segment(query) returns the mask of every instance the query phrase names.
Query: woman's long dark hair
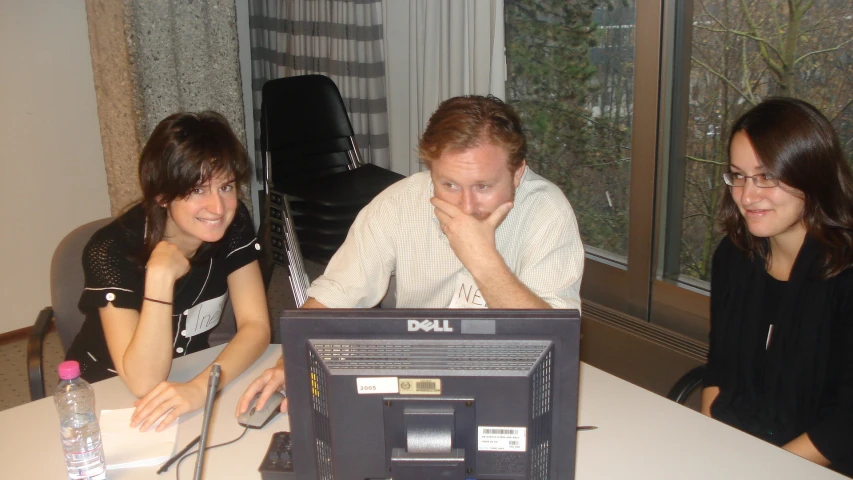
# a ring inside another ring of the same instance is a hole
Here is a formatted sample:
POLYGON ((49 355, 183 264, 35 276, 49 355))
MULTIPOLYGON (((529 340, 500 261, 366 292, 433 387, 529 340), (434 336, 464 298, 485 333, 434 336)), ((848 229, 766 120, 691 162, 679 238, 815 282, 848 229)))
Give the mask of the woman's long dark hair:
MULTIPOLYGON (((803 193, 805 202, 803 218, 808 234, 819 242, 826 250, 822 260, 824 278, 833 277, 853 264, 853 175, 846 161, 837 136, 830 122, 816 108, 804 101, 790 98, 777 97, 766 99, 740 117, 732 127, 728 145, 730 156, 732 140, 737 133, 745 133, 762 165, 783 183, 803 193)), ((732 196, 730 187, 722 199, 720 211, 720 222, 724 231, 736 246, 748 252, 751 257, 757 255, 766 259, 770 254, 768 240, 752 236, 732 196)))
MULTIPOLYGON (((162 120, 155 128, 142 150, 138 168, 139 178, 143 197, 141 201, 146 216, 146 229, 144 241, 144 249, 139 258, 144 264, 156 245, 163 239, 168 211, 164 206, 176 199, 187 197, 196 186, 208 183, 212 178, 220 176, 233 179, 238 190, 248 182, 250 169, 248 156, 245 149, 231 129, 226 119, 218 112, 207 111, 199 113, 176 113, 162 120)), ((206 243, 199 248, 194 258, 203 257, 210 245, 206 243)))

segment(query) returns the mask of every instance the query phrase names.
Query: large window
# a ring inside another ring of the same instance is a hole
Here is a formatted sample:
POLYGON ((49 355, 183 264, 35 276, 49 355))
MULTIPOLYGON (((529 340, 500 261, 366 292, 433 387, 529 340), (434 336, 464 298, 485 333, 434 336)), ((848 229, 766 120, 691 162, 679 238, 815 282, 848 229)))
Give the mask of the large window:
POLYGON ((650 295, 649 266, 652 262, 651 249, 657 127, 658 84, 660 57, 660 0, 617 0, 600 2, 572 0, 505 0, 507 79, 507 100, 520 111, 530 138, 528 161, 533 169, 555 182, 565 191, 575 210, 588 257, 582 294, 586 298, 611 305, 635 317, 647 318, 650 295))
POLYGON ((797 96, 814 104, 833 121, 849 157, 853 152, 853 0, 680 0, 506 0, 507 100, 520 110, 530 138, 530 166, 559 185, 573 204, 588 253, 583 292, 585 298, 698 338, 706 338, 710 259, 721 235, 715 222, 718 199, 725 192, 720 175, 726 170, 728 129, 736 117, 769 95, 797 96))

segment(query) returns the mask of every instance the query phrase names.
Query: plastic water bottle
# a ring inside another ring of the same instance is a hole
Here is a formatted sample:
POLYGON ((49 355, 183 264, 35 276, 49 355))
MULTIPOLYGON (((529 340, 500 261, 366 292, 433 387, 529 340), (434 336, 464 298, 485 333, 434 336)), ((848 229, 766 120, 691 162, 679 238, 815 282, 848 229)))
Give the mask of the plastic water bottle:
POLYGON ((94 392, 90 385, 80 377, 80 367, 77 361, 64 361, 58 367, 60 381, 54 393, 54 399, 60 419, 60 432, 64 450, 68 476, 72 480, 102 480, 106 478, 106 467, 98 421, 95 412, 94 392))

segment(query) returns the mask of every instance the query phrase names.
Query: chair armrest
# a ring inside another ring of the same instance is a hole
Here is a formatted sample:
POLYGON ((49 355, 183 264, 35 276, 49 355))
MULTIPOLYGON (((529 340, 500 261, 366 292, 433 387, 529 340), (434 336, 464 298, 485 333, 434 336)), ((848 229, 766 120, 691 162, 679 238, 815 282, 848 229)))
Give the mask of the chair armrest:
POLYGON ((45 397, 45 393, 43 369, 43 346, 44 340, 49 330, 54 314, 52 307, 46 307, 39 313, 35 323, 31 330, 28 340, 27 349, 27 365, 29 385, 31 400, 37 400, 45 397))
POLYGON ((667 395, 667 398, 680 404, 684 404, 687 399, 694 390, 702 385, 705 372, 705 366, 701 365, 692 369, 679 379, 673 386, 667 395))

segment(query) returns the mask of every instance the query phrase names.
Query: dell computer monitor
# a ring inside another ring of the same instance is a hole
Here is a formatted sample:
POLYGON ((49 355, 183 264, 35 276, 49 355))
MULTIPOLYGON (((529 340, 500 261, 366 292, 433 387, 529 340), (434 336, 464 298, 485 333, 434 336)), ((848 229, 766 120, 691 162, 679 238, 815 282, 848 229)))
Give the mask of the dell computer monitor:
POLYGON ((479 480, 564 480, 574 478, 578 389, 580 321, 577 310, 299 309, 282 312, 281 327, 291 431, 293 478, 300 480, 470 479, 479 480))

